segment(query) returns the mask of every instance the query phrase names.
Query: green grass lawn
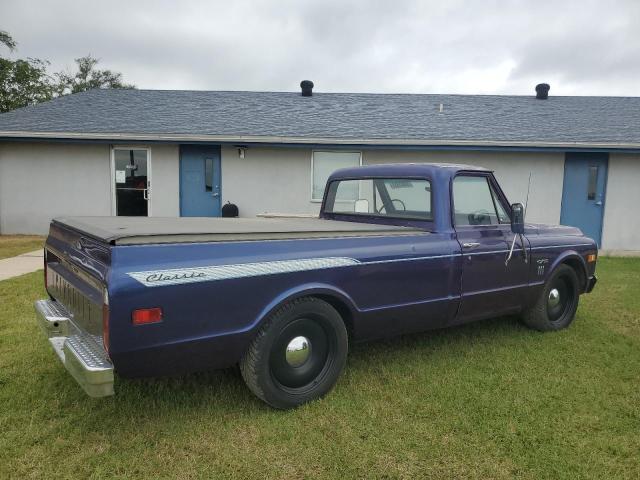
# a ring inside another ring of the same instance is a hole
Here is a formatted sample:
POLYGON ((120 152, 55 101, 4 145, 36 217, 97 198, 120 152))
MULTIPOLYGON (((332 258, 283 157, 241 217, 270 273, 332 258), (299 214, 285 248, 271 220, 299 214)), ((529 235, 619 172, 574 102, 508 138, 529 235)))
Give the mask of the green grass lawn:
POLYGON ((640 259, 604 259, 598 265, 600 281, 593 294, 582 297, 575 325, 566 331, 544 334, 528 330, 511 318, 492 320, 457 328, 354 347, 337 388, 324 399, 287 412, 272 410, 249 394, 236 370, 195 374, 177 378, 146 380, 116 380, 116 396, 99 400, 88 398, 65 371, 35 324, 32 301, 44 296, 39 272, 0 283, 0 478, 120 477, 177 478, 524 478, 640 478, 640 259))
POLYGON ((32 235, 0 235, 0 259, 7 258, 43 248, 45 237, 32 235))

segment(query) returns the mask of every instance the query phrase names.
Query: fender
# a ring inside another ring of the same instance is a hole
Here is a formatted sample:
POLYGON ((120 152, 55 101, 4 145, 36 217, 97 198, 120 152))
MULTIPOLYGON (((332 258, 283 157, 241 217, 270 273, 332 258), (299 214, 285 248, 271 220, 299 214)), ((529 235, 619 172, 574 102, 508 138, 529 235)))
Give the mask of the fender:
POLYGON ((352 319, 356 317, 360 311, 352 298, 344 291, 332 285, 321 283, 307 283, 296 287, 283 292, 272 300, 260 313, 252 323, 250 330, 256 331, 274 311, 284 304, 295 299, 307 296, 317 296, 322 295, 336 300, 347 307, 352 319))
POLYGON ((553 262, 548 270, 545 278, 545 282, 546 282, 551 273, 562 263, 566 263, 568 259, 573 263, 579 264, 582 270, 582 279, 586 280, 588 275, 588 271, 585 259, 575 250, 566 250, 561 253, 553 262))

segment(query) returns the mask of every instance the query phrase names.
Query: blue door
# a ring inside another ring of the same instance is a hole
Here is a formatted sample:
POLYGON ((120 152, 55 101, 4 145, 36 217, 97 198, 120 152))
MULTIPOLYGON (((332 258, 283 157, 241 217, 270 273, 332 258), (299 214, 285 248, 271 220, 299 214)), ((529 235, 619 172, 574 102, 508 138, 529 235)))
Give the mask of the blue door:
POLYGON ((180 150, 180 216, 220 216, 221 172, 220 145, 181 145, 180 150))
POLYGON ((606 187, 608 160, 608 154, 590 153, 568 153, 565 158, 564 179, 561 213, 561 224, 573 226, 580 228, 584 234, 594 239, 600 247, 606 187))

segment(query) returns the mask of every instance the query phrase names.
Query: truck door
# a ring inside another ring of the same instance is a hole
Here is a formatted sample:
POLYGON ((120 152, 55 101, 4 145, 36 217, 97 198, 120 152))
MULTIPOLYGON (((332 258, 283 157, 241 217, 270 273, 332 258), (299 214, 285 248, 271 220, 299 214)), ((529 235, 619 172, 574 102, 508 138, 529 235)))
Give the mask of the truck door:
POLYGON ((528 270, 521 247, 517 241, 513 256, 507 266, 505 262, 513 235, 511 232, 510 219, 505 201, 498 193, 492 174, 481 172, 459 174, 453 179, 452 197, 453 221, 462 256, 461 303, 454 323, 462 323, 473 319, 517 311, 520 307, 527 282, 528 270))

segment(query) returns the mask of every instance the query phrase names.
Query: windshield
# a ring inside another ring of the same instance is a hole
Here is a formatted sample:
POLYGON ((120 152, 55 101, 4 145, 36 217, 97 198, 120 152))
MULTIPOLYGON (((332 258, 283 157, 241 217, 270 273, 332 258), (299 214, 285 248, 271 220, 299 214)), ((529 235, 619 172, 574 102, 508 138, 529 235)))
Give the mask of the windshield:
POLYGON ((331 182, 327 196, 324 212, 342 214, 376 216, 392 218, 426 220, 432 220, 431 201, 431 186, 430 181, 423 179, 393 178, 372 178, 368 179, 354 179, 338 180, 331 182))

